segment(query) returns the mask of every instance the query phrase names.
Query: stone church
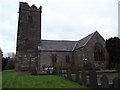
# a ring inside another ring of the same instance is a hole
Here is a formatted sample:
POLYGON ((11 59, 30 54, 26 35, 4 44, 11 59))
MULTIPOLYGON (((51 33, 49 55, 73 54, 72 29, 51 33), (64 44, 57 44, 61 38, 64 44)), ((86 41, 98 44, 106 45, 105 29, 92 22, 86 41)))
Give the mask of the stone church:
POLYGON ((101 35, 96 31, 90 34, 82 39, 78 41, 59 40, 41 40, 41 19, 42 7, 41 5, 38 9, 35 5, 29 6, 28 3, 24 2, 20 2, 19 5, 19 17, 18 24, 17 41, 16 54, 17 58, 16 69, 21 70, 28 70, 30 69, 42 71, 43 69, 43 67, 54 67, 61 68, 59 67, 68 68, 72 68, 73 66, 80 67, 84 62, 84 61, 88 62, 88 61, 95 65, 96 68, 104 68, 106 65, 108 58, 108 54, 105 47, 105 41, 101 35))

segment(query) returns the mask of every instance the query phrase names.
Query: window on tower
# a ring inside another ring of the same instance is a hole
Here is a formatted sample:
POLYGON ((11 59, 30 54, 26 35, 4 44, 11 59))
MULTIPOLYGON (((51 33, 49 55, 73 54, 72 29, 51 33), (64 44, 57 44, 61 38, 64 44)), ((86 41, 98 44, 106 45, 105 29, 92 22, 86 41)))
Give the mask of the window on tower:
POLYGON ((31 25, 32 21, 32 16, 28 16, 28 23, 30 23, 31 25))

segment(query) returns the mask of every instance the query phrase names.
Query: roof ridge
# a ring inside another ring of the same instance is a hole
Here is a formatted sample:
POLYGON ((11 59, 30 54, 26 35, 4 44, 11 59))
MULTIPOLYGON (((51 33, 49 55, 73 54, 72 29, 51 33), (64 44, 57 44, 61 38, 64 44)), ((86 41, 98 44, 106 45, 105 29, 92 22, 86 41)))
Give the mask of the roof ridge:
POLYGON ((84 47, 93 36, 96 32, 96 31, 92 33, 83 38, 77 41, 79 42, 77 43, 75 48, 73 49, 77 49, 81 47, 84 47), (80 45, 78 44, 83 43, 80 45))
MULTIPOLYGON (((91 36, 84 45, 84 47, 93 36, 96 32, 97 31, 94 32, 90 34, 91 36)), ((89 36, 89 35, 88 34, 88 36, 89 36)), ((86 35, 86 37, 87 37, 87 36, 86 35)))
POLYGON ((78 41, 66 40, 47 40, 43 39, 45 40, 42 39, 41 41, 61 41, 72 42, 76 42, 78 41))
POLYGON ((72 50, 73 51, 74 51, 76 46, 78 43, 78 41, 77 41, 74 46, 72 50))

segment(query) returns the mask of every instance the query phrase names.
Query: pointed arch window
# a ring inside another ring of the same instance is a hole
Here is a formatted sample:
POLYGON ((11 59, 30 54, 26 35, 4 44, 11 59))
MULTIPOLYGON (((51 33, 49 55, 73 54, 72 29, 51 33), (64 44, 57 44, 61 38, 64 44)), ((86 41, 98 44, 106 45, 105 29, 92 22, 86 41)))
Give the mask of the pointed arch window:
POLYGON ((104 53, 104 49, 102 45, 100 43, 96 43, 94 47, 94 57, 95 61, 104 61, 105 59, 104 53))
POLYGON ((55 63, 57 63, 57 55, 56 54, 52 54, 52 61, 53 65, 55 63))

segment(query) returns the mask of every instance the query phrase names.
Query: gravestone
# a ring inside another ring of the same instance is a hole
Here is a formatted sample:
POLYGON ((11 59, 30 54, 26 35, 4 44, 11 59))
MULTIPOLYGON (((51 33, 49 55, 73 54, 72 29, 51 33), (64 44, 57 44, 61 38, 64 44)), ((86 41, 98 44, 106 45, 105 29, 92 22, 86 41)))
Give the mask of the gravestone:
POLYGON ((85 71, 82 71, 81 76, 82 84, 86 86, 87 84, 87 76, 85 71))
POLYGON ((53 75, 57 75, 58 74, 58 70, 55 68, 54 68, 52 73, 53 75))
POLYGON ((50 69, 48 67, 47 72, 48 76, 50 73, 50 69))
POLYGON ((37 75, 37 71, 34 69, 31 70, 31 75, 37 75))
POLYGON ((88 70, 89 74, 89 84, 90 88, 98 88, 97 77, 96 70, 94 69, 90 69, 88 70))
POLYGON ((102 88, 108 88, 109 87, 109 83, 108 79, 106 75, 104 75, 99 79, 101 80, 101 84, 102 88))
POLYGON ((38 74, 36 68, 37 67, 31 67, 30 71, 31 73, 31 75, 37 75, 38 74))
POLYGON ((76 71, 75 77, 75 81, 79 83, 80 81, 80 75, 79 71, 76 71))
POLYGON ((58 73, 59 76, 62 76, 62 70, 59 70, 58 73))
POLYGON ((67 70, 67 77, 70 81, 71 79, 72 81, 71 70, 67 70))
POLYGON ((112 80, 113 84, 114 89, 115 88, 119 88, 120 90, 120 78, 115 78, 112 80))

